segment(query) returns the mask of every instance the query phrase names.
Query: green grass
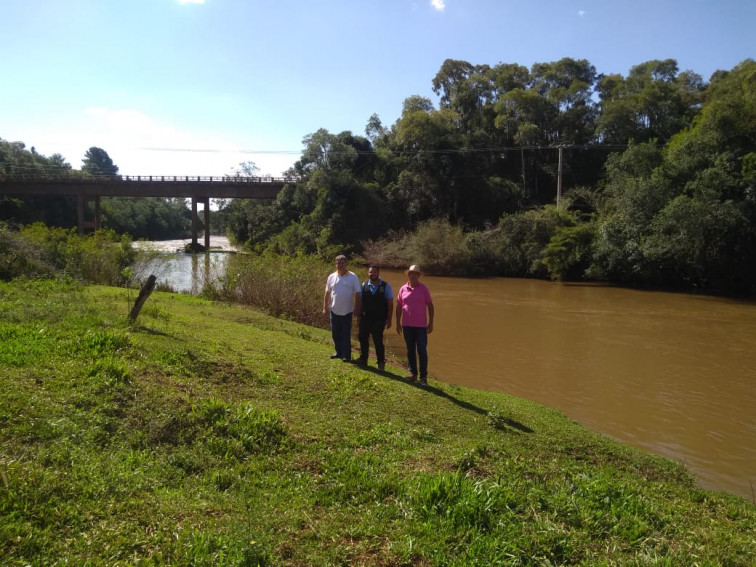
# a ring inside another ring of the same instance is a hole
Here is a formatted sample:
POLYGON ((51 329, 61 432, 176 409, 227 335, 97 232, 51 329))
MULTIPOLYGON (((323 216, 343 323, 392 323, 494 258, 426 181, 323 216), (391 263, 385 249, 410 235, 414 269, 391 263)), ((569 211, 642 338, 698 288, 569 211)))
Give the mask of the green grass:
POLYGON ((7 565, 750 565, 756 561, 756 507, 739 497, 700 490, 682 466, 616 443, 577 425, 554 410, 499 393, 482 392, 432 381, 428 389, 403 382, 399 366, 382 373, 331 360, 329 332, 266 316, 258 311, 170 293, 153 293, 135 325, 129 325, 126 290, 28 281, 0 284, 0 561, 7 565))

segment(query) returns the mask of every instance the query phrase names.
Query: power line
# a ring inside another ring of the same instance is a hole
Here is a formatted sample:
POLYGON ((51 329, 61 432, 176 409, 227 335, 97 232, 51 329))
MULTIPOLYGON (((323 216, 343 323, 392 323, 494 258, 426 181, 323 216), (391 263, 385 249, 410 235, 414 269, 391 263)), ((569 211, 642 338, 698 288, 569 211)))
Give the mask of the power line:
POLYGON ((174 148, 168 147, 164 148, 156 147, 142 147, 137 149, 143 151, 190 153, 234 153, 257 154, 296 154, 301 153, 301 150, 255 150, 243 149, 239 150, 204 148, 174 148))
MULTIPOLYGON (((435 149, 400 149, 392 150, 384 149, 344 151, 328 151, 328 155, 376 155, 379 151, 391 155, 439 154, 444 155, 484 153, 500 153, 527 151, 552 151, 560 148, 587 151, 597 150, 602 151, 623 150, 628 148, 629 144, 563 144, 558 146, 549 145, 509 146, 469 148, 435 149)), ((231 153, 274 155, 291 155, 302 154, 304 150, 254 150, 250 149, 234 150, 207 148, 198 148, 144 147, 136 149, 147 151, 159 152, 212 153, 218 154, 231 153)), ((18 171, 27 170, 31 171, 50 170, 62 172, 73 168, 57 164, 47 164, 38 162, 21 164, 5 161, 1 161, 0 166, 10 166, 18 171)), ((47 155, 41 157, 47 160, 47 155)))
MULTIPOLYGON (((528 146, 512 146, 442 149, 381 150, 387 153, 394 154, 417 153, 488 153, 530 150, 552 150, 560 147, 555 145, 530 145, 528 146)), ((147 147, 146 147, 135 148, 144 151, 187 153, 232 153, 278 155, 293 155, 302 154, 304 150, 276 150, 254 149, 241 149, 237 150, 210 148, 147 147)), ((628 144, 567 144, 559 144, 566 149, 599 150, 626 149, 628 144)), ((377 149, 369 150, 354 150, 354 152, 342 152, 335 150, 328 150, 329 155, 338 155, 355 153, 359 155, 371 155, 377 153, 377 149)))

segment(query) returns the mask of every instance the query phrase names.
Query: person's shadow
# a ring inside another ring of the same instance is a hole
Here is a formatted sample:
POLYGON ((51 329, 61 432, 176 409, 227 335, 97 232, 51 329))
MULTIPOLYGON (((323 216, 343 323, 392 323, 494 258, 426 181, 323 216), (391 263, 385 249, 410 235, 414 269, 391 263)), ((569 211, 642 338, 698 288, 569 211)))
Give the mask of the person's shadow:
POLYGON ((501 415, 496 412, 491 412, 484 409, 469 402, 457 398, 442 389, 427 385, 422 385, 418 382, 410 382, 386 370, 382 371, 372 367, 362 367, 363 370, 380 375, 380 376, 433 394, 446 399, 458 406, 462 408, 482 415, 487 416, 489 423, 497 429, 504 430, 511 428, 524 433, 534 433, 533 429, 515 420, 501 415))

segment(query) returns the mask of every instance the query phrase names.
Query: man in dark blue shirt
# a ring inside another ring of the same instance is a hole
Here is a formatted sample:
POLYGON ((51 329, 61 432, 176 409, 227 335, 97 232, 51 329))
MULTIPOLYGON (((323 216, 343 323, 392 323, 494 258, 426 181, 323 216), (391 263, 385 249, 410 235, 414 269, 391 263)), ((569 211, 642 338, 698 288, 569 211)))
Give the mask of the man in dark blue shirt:
POLYGON ((383 339, 383 330, 392 327, 393 301, 393 292, 390 284, 380 278, 380 270, 378 266, 370 265, 368 272, 369 279, 361 285, 361 310, 359 322, 359 328, 360 356, 357 362, 363 366, 367 365, 368 359, 370 337, 372 337, 375 347, 378 370, 382 372, 385 368, 385 349, 383 339))

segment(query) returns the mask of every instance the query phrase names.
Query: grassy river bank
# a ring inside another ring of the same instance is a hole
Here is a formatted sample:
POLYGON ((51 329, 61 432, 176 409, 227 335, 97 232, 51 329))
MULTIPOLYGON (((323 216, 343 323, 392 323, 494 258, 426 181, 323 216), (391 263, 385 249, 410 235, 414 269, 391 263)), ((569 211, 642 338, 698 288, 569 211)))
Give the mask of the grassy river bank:
POLYGON ((499 393, 472 390, 432 381, 428 389, 405 383, 399 366, 380 373, 329 359, 331 345, 328 331, 270 317, 253 309, 158 291, 151 296, 135 325, 126 317, 136 294, 123 289, 39 281, 0 283, 0 564, 11 565, 753 565, 756 560, 756 506, 738 497, 700 490, 682 466, 617 443, 579 426, 554 410, 499 393))

